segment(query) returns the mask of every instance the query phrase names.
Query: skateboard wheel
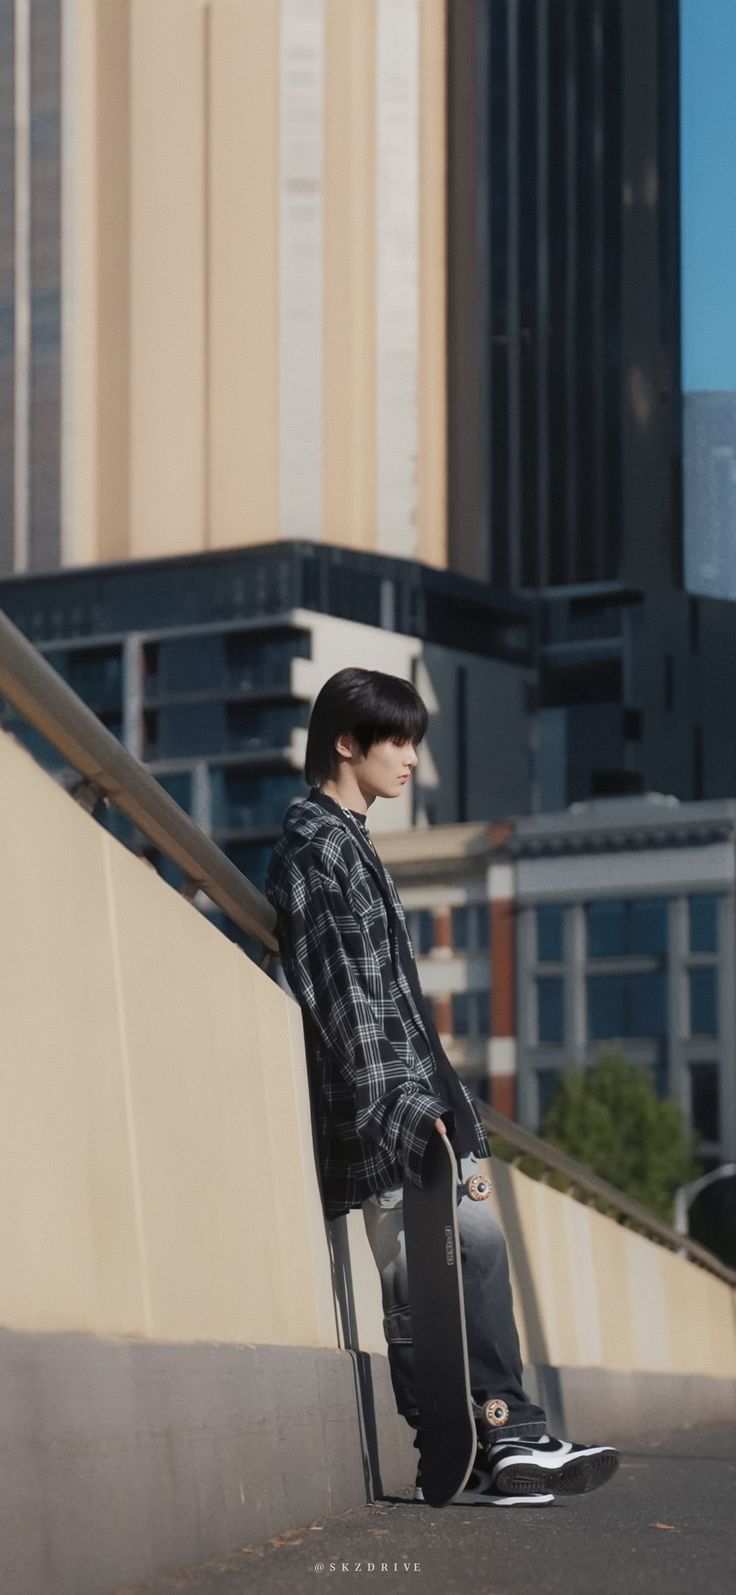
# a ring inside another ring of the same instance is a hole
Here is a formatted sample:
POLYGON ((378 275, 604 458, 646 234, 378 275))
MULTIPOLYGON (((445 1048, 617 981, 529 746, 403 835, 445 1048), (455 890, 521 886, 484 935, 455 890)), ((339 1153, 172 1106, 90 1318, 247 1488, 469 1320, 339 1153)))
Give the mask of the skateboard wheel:
POLYGON ((466 1193, 473 1201, 483 1200, 487 1199, 491 1193, 491 1187, 490 1182, 483 1176, 478 1174, 469 1178, 465 1186, 466 1193))
POLYGON ((492 1427, 500 1427, 508 1421, 509 1415, 509 1409, 507 1403, 499 1398, 492 1398, 484 1404, 482 1411, 485 1422, 492 1427))

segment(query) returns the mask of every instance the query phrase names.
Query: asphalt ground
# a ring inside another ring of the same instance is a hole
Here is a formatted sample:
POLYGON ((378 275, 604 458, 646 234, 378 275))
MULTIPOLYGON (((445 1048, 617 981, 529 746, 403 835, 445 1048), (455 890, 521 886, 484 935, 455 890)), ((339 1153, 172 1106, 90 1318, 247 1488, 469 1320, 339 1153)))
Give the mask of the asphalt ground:
POLYGON ((621 1452, 621 1466, 611 1482, 591 1495, 557 1501, 545 1508, 501 1509, 453 1504, 440 1510, 411 1502, 407 1496, 392 1496, 278 1535, 264 1544, 250 1544, 210 1562, 171 1573, 155 1581, 118 1590, 110 1595, 303 1595, 355 1595, 359 1591, 377 1595, 557 1595, 736 1595, 736 1435, 720 1430, 643 1441, 637 1449, 621 1452))

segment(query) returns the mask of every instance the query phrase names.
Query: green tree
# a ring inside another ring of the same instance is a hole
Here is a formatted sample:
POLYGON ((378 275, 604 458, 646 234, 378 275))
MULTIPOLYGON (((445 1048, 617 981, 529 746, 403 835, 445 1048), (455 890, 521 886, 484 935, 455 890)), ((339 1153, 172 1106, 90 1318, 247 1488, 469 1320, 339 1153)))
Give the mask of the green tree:
POLYGON ((695 1140, 676 1104, 657 1098, 647 1069, 629 1062, 617 1048, 603 1050, 594 1066, 584 1069, 574 1065, 563 1072, 560 1085, 540 1128, 541 1135, 671 1224, 675 1189, 697 1177, 700 1170, 694 1156, 695 1140))

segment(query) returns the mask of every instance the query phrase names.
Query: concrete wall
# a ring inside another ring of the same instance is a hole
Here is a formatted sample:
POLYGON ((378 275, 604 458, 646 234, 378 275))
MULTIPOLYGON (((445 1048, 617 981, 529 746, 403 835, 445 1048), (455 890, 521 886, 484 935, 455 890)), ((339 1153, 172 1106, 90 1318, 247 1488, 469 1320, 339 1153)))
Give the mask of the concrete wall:
MULTIPOLYGON (((323 1219, 314 1167, 300 1015, 296 1004, 146 866, 107 835, 6 735, 0 739, 0 1379, 0 1424, 6 1439, 0 1467, 0 1588, 36 1595, 94 1595, 269 1534, 413 1481, 411 1432, 395 1414, 388 1377, 377 1280, 358 1211, 328 1228, 323 1219)), ((714 1278, 516 1172, 496 1168, 496 1198, 512 1249, 518 1314, 533 1387, 545 1397, 554 1426, 589 1428, 591 1413, 614 1439, 655 1412, 670 1425, 732 1411, 736 1361, 732 1293, 714 1278)))

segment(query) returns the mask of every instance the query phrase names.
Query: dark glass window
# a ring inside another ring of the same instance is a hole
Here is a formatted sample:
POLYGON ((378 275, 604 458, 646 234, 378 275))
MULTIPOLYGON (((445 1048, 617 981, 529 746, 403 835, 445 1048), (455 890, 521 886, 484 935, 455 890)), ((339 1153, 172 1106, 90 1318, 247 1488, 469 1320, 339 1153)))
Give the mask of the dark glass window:
POLYGON ((258 751, 262 749, 279 749, 289 746, 293 729, 308 727, 310 710, 308 704, 296 703, 258 707, 249 704, 229 703, 226 709, 227 746, 229 751, 258 751))
POLYGON ((451 999, 453 1035, 457 1037, 467 1037, 469 1033, 470 1016, 469 1001, 469 994, 465 992, 453 994, 451 999))
POLYGON ((509 65, 508 0, 497 0, 488 10, 489 62, 489 126, 488 147, 489 239, 490 383, 491 405, 490 427, 487 442, 490 455, 491 541, 491 578, 500 585, 511 580, 508 533, 509 465, 510 430, 509 425, 509 221, 510 210, 509 65))
POLYGON ((668 1024, 666 1005, 666 979, 663 971, 631 973, 625 977, 628 1003, 628 1027, 627 1034, 633 1037, 662 1036, 667 1032, 668 1024))
POLYGON ((627 951, 626 942, 626 902, 611 900, 586 904, 587 940, 588 957, 610 957, 623 955, 627 951))
POLYGON ((487 904, 464 904, 452 908, 452 941, 454 949, 458 951, 473 951, 485 949, 489 946, 489 913, 487 904))
POLYGON ((264 891, 267 868, 273 851, 273 843, 265 844, 238 843, 225 844, 223 850, 233 863, 259 891, 264 891))
POLYGON ((290 682, 290 663, 296 657, 309 657, 310 642, 309 633, 290 632, 265 638, 239 633, 228 634, 225 639, 227 671, 230 684, 240 690, 254 690, 263 686, 288 686, 290 682))
POLYGON ((691 952, 716 952, 718 948, 718 896, 714 894, 692 894, 689 899, 689 943, 691 952))
POLYGON ((666 1100, 670 1094, 670 1083, 669 1062, 667 1056, 663 1053, 650 1067, 650 1073, 655 1093, 660 1100, 666 1100))
POLYGON ((556 1069, 546 1068, 536 1070, 538 1118, 538 1127, 542 1124, 548 1110, 557 1094, 560 1083, 560 1071, 556 1069))
POLYGON ((185 697, 208 691, 248 692, 270 687, 289 688, 291 659, 309 656, 309 634, 304 632, 284 631, 269 635, 235 632, 197 634, 160 640, 145 646, 146 697, 185 697))
POLYGON ((717 966, 709 966, 689 970, 690 998, 690 1034, 695 1035, 716 1035, 718 1030, 717 1009, 718 1005, 717 982, 717 966))
POLYGON ((122 651, 119 645, 74 650, 54 651, 45 653, 47 660, 86 704, 97 713, 107 710, 120 708, 122 697, 122 651))
POLYGON ((490 1035, 490 993, 486 989, 454 993, 451 999, 453 1035, 457 1037, 477 1038, 490 1035))
POLYGON ((146 758, 173 758, 220 753, 227 750, 225 705, 221 703, 201 702, 197 703, 171 705, 151 717, 153 735, 146 745, 146 758))
POLYGON ((592 958, 647 954, 664 955, 667 950, 667 898, 652 898, 637 900, 608 900, 586 904, 586 913, 588 957, 592 958))
POLYGON ((206 701, 174 704, 146 713, 149 729, 145 753, 148 759, 204 756, 232 752, 276 751, 288 747, 293 728, 308 724, 308 706, 300 703, 261 706, 250 703, 206 701))
POLYGON ((431 952, 434 942, 434 917, 432 911, 428 909, 420 909, 407 912, 406 917, 410 937, 415 952, 424 955, 431 952))
POLYGON ((161 640, 158 645, 156 671, 151 670, 148 678, 149 690, 165 696, 173 695, 182 696, 219 687, 224 679, 223 639, 221 635, 205 634, 161 640))
POLYGON ((537 1033, 539 1042, 562 1043, 564 1036, 564 983, 562 977, 542 977, 537 980, 537 1006, 538 1026, 537 1033))
POLYGON ((720 1137, 719 1067, 716 1061, 692 1063, 689 1068, 690 1080, 690 1118, 693 1127, 705 1141, 718 1142, 720 1137))
POLYGON ((537 906, 536 913, 537 935, 537 961, 562 961, 564 957, 564 908, 562 904, 545 904, 537 906))
POLYGON ((567 420, 567 333, 570 326, 567 289, 571 235, 567 184, 568 154, 568 136, 573 132, 568 119, 566 89, 571 77, 565 6, 557 5, 546 8, 548 26, 547 87, 547 266, 548 341, 546 406, 549 434, 549 559, 548 580, 554 584, 571 580, 568 552, 567 479, 568 445, 567 420))
POLYGON ((191 814, 192 810, 191 795, 191 775, 187 772, 181 772, 157 776, 158 783, 186 813, 191 814))
POLYGON ((625 977, 617 975, 588 977, 587 986, 588 1014, 588 1033, 590 1040, 628 1035, 626 1023, 625 1000, 625 977))
POLYGON ((520 496, 522 552, 521 586, 533 586, 539 583, 539 461, 538 416, 539 344, 537 291, 540 244, 538 229, 538 133, 537 34, 539 19, 537 0, 522 0, 518 15, 517 97, 519 136, 517 149, 518 169, 517 186, 519 210, 518 223, 518 354, 520 397, 519 431, 521 444, 510 461, 520 496))
POLYGON ((490 991, 487 987, 476 993, 477 1033, 481 1036, 488 1037, 491 1032, 491 1006, 490 991))
POLYGON ((633 954, 665 954, 667 950, 667 899, 651 899, 635 900, 628 902, 629 916, 629 951, 633 954))
POLYGON ((232 831, 280 825, 291 798, 303 795, 303 781, 292 772, 261 774, 257 775, 246 769, 236 768, 216 768, 211 771, 212 823, 214 831, 232 831))
POLYGON ((664 971, 617 975, 589 975, 587 982, 588 1012, 588 1032, 590 1040, 620 1037, 639 1037, 662 1036, 667 1032, 667 983, 664 971))

